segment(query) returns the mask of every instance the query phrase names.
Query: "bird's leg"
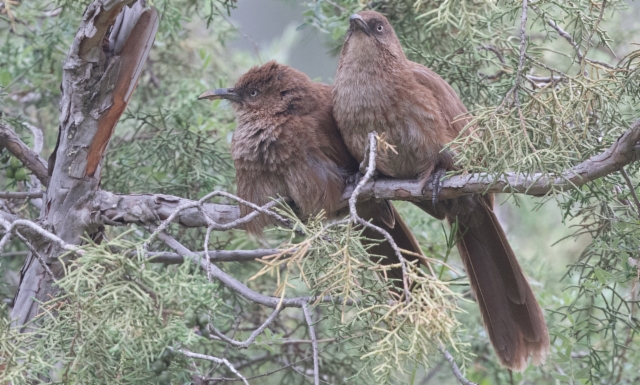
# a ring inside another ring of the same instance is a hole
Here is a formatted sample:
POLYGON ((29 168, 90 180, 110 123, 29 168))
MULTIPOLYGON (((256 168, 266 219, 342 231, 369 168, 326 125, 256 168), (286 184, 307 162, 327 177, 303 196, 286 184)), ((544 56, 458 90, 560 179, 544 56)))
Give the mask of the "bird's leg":
POLYGON ((429 186, 432 187, 432 203, 435 209, 436 205, 438 201, 439 194, 442 188, 442 179, 446 174, 446 168, 436 168, 427 179, 426 179, 422 189, 422 194, 424 195, 428 185, 429 186))
POLYGON ((358 184, 364 175, 359 171, 358 171, 346 177, 346 184, 348 185, 353 184, 355 187, 358 184))
MULTIPOLYGON (((360 165, 359 170, 356 172, 350 175, 346 178, 346 184, 352 184, 356 187, 360 182, 366 173, 367 171, 368 165, 368 161, 366 158, 360 165)), ((376 179, 379 173, 378 174, 377 168, 372 175, 372 179, 376 179)))

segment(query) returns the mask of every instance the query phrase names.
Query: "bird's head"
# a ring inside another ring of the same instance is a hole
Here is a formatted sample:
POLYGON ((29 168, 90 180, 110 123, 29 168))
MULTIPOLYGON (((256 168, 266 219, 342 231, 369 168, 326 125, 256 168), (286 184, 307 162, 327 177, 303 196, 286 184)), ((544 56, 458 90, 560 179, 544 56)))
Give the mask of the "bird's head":
POLYGON ((364 60, 374 60, 381 55, 400 58, 404 58, 404 53, 397 37, 391 25, 384 15, 374 11, 364 11, 351 15, 349 19, 350 23, 350 27, 347 33, 345 45, 345 50, 351 55, 361 56, 364 60))
POLYGON ((207 99, 211 100, 222 99, 230 101, 239 118, 243 115, 276 115, 293 112, 301 107, 300 103, 304 102, 303 94, 308 91, 306 86, 312 82, 305 74, 285 65, 279 64, 273 60, 263 65, 251 68, 248 72, 241 76, 233 88, 221 88, 203 93, 198 99, 207 99))

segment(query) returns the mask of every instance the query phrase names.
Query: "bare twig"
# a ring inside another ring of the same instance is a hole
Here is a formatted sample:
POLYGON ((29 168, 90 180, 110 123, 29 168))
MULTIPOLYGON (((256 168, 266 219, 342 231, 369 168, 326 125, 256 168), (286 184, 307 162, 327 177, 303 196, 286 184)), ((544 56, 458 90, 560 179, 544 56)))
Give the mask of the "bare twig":
POLYGON ((157 235, 168 228, 168 227, 182 211, 191 208, 197 208, 202 214, 209 227, 216 230, 221 231, 228 230, 239 226, 251 220, 256 216, 260 214, 265 214, 271 216, 279 222, 289 226, 289 221, 278 214, 268 209, 279 203, 279 201, 273 201, 262 207, 249 202, 229 193, 221 191, 213 191, 197 201, 192 201, 184 203, 176 208, 167 219, 163 221, 145 242, 143 248, 148 250, 148 245, 154 240, 157 235), (203 207, 205 202, 215 196, 225 197, 236 201, 241 204, 251 207, 255 211, 244 217, 231 222, 224 224, 217 223, 210 218, 203 207))
POLYGON ((309 332, 310 337, 312 341, 313 356, 314 372, 314 385, 319 385, 320 381, 319 376, 319 370, 318 345, 314 327, 311 315, 308 308, 308 304, 303 304, 302 309, 308 326, 309 332))
POLYGON ((24 227, 28 228, 41 236, 46 238, 56 243, 65 250, 74 251, 82 254, 83 251, 78 248, 77 246, 66 243, 60 238, 54 234, 44 229, 32 221, 22 219, 18 219, 12 222, 0 216, 0 225, 4 227, 5 234, 0 241, 0 252, 12 236, 15 230, 20 227, 24 227))
POLYGON ((520 31, 519 32, 520 41, 518 66, 516 76, 514 87, 516 100, 518 100, 517 90, 518 90, 520 83, 520 79, 523 71, 525 54, 526 54, 526 32, 527 12, 527 8, 528 4, 527 0, 523 0, 522 6, 520 31))
POLYGON ((239 373, 229 361, 223 358, 219 358, 212 356, 196 353, 189 351, 185 349, 180 349, 168 348, 172 351, 177 352, 187 357, 191 358, 207 360, 213 362, 220 364, 223 364, 228 367, 230 371, 240 378, 246 385, 249 385, 247 379, 239 373))
POLYGON ((5 125, 0 124, 0 146, 5 147, 8 151, 22 162, 26 168, 30 170, 40 181, 43 185, 47 186, 50 178, 48 174, 46 162, 41 158, 23 142, 20 139, 14 131, 5 125))
POLYGON ((478 385, 470 381, 465 378, 460 371, 459 367, 458 367, 450 353, 446 350, 441 343, 438 348, 439 350, 444 356, 451 366, 452 371, 457 380, 463 385, 478 385))
MULTIPOLYGON (((311 358, 313 358, 313 355, 309 355, 299 360, 279 368, 268 372, 251 377, 247 378, 247 380, 250 380, 269 376, 280 371, 284 370, 311 358)), ((240 381, 240 378, 221 378, 208 378, 208 380, 216 382, 233 381, 240 381)), ((320 350, 328 349, 326 347, 320 350)))
POLYGON ((30 199, 41 198, 44 196, 44 192, 40 192, 33 191, 29 192, 0 192, 0 199, 30 199))
MULTIPOLYGON (((263 257, 280 254, 284 252, 289 253, 295 252, 295 249, 288 251, 289 250, 271 249, 256 249, 254 250, 209 250, 208 255, 211 262, 236 262, 257 260, 263 257)), ((177 253, 163 252, 147 252, 147 257, 149 258, 149 262, 157 263, 176 264, 180 264, 184 262, 184 258, 177 253)), ((201 258, 206 254, 203 250, 198 252, 194 252, 193 254, 201 258)))
POLYGON ((55 282, 57 281, 54 275, 42 257, 28 240, 18 231, 16 231, 16 235, 27 247, 30 251, 37 259, 40 263, 48 276, 49 276, 51 280, 55 282))
POLYGON ((366 221, 357 215, 356 205, 360 192, 365 184, 372 178, 376 168, 377 145, 376 132, 369 133, 369 148, 368 167, 366 173, 353 191, 349 199, 349 206, 352 221, 366 227, 370 228, 384 236, 394 250, 400 262, 403 276, 403 289, 405 297, 405 300, 408 304, 410 300, 410 294, 407 268, 407 264, 402 254, 400 249, 395 242, 392 236, 385 230, 366 221))
POLYGON ((480 50, 485 50, 493 52, 501 63, 505 65, 505 60, 503 55, 502 53, 496 46, 492 45, 481 45, 477 48, 480 50))
MULTIPOLYGON (((544 19, 546 19, 548 25, 549 25, 574 48, 577 57, 580 64, 584 61, 610 69, 614 69, 616 68, 606 63, 588 58, 585 53, 581 52, 580 46, 570 34, 559 26, 556 22, 549 18, 546 18, 544 14, 535 6, 530 7, 544 19)), ((587 42, 590 42, 594 32, 602 18, 605 6, 606 6, 606 0, 601 7, 600 14, 595 26, 590 35, 587 42)))
MULTIPOLYGON (((211 264, 211 274, 213 278, 217 279, 231 290, 236 292, 250 301, 275 309, 279 306, 280 302, 282 307, 295 307, 300 308, 304 305, 313 301, 329 303, 334 303, 351 305, 356 302, 352 300, 345 300, 328 296, 322 297, 309 296, 305 297, 286 298, 270 297, 256 292, 252 290, 245 285, 221 270, 215 264, 211 264)), ((196 263, 200 263, 200 267, 204 270, 208 267, 203 262, 188 249, 172 237, 164 233, 160 233, 156 236, 167 245, 183 257, 188 259, 196 263)))
POLYGON ((224 341, 239 348, 246 348, 255 341, 255 340, 275 319, 278 315, 282 309, 279 305, 261 326, 253 332, 247 340, 243 342, 238 341, 228 337, 212 325, 210 323, 209 326, 210 330, 216 335, 224 341))
MULTIPOLYGON (((546 18, 547 24, 549 25, 562 37, 573 47, 576 52, 579 62, 581 62, 584 60, 584 56, 580 49, 580 47, 570 34, 563 29, 556 23, 550 18, 546 18)), ((537 13, 545 20, 545 15, 540 13, 539 9, 535 6, 530 7, 537 13)))
POLYGON ((637 213, 640 214, 640 200, 639 200, 634 186, 628 174, 624 168, 620 168, 620 172, 628 186, 637 209, 637 213))
POLYGON ((42 129, 32 125, 27 122, 22 122, 22 125, 26 127, 31 131, 34 138, 34 141, 33 150, 36 154, 40 154, 42 151, 44 143, 44 139, 42 129))

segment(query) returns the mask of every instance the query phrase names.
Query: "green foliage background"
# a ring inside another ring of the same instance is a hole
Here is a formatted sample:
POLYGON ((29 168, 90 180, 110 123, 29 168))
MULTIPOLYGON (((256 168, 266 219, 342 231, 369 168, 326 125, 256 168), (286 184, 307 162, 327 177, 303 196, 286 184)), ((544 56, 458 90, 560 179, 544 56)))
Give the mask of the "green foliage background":
MULTIPOLYGON (((456 383, 433 344, 439 341, 446 343, 470 380, 481 384, 514 383, 632 384, 640 381, 638 370, 637 266, 640 231, 637 209, 621 174, 613 174, 569 193, 555 193, 545 198, 502 196, 500 212, 511 241, 546 314, 552 338, 551 354, 546 364, 512 376, 497 365, 454 248, 449 244, 445 227, 405 204, 398 204, 431 259, 448 262, 455 269, 434 265, 444 282, 429 282, 425 273, 415 271, 433 308, 453 303, 461 307, 398 328, 371 305, 384 300, 387 287, 377 277, 355 230, 344 224, 329 229, 317 219, 303 225, 309 238, 303 239, 283 230, 270 230, 266 242, 247 238, 241 230, 214 234, 209 248, 228 249, 308 245, 308 256, 272 267, 254 263, 225 263, 220 267, 259 292, 295 294, 325 293, 366 299, 354 308, 321 305, 313 312, 321 344, 321 371, 325 382, 456 383), (324 241, 320 234, 333 236, 334 243, 324 241)), ((538 77, 559 76, 563 79, 551 86, 521 78, 518 90, 519 108, 510 92, 517 79, 521 1, 419 0, 369 1, 350 0, 306 1, 306 26, 326 32, 327 43, 337 54, 351 13, 370 7, 388 15, 411 59, 429 66, 454 86, 473 115, 480 134, 477 140, 461 139, 460 165, 465 169, 501 174, 507 171, 555 173, 605 149, 637 118, 638 102, 637 27, 626 22, 626 2, 618 1, 597 2, 533 1, 529 5, 527 56, 522 73, 538 77), (579 62, 572 46, 547 24, 550 18, 568 31, 586 56, 599 62, 579 62)), ((101 245, 85 244, 86 254, 69 267, 69 275, 59 283, 66 295, 45 305, 38 334, 17 335, 9 328, 9 308, 23 256, 5 256, 0 261, 0 293, 5 299, 0 328, 0 379, 21 383, 46 375, 62 383, 155 383, 159 379, 152 366, 169 345, 226 358, 246 377, 270 374, 250 381, 287 384, 308 383, 310 344, 290 342, 309 339, 301 312, 289 308, 248 350, 239 350, 217 341, 206 340, 185 325, 184 318, 190 312, 208 315, 217 328, 242 341, 263 322, 271 311, 243 299, 187 265, 169 266, 145 263, 140 248, 146 230, 132 226, 128 229, 107 229, 108 242, 101 245)), ((132 101, 120 122, 105 159, 101 188, 120 193, 163 193, 196 199, 213 190, 235 191, 228 144, 235 125, 232 114, 225 104, 196 101, 202 90, 230 85, 251 66, 261 62, 252 53, 230 49, 227 44, 239 34, 226 20, 235 3, 229 0, 149 0, 162 14, 159 31, 132 101)), ((28 144, 33 141, 25 122, 44 129, 46 156, 53 150, 57 133, 59 88, 65 56, 88 1, 36 0, 13 3, 0 9, 0 120, 10 124, 28 144)), ((173 383, 188 383, 195 374, 210 377, 234 377, 226 367, 175 355, 166 369, 173 383)), ((194 250, 202 248, 204 231, 174 227, 171 233, 194 250)), ((286 59, 291 40, 285 39, 259 56, 265 61, 275 56, 286 59)), ((34 219, 39 213, 32 205, 10 205, 4 208, 34 219)), ((30 185, 5 179, 6 190, 26 189, 30 185)), ((636 184, 639 166, 631 164, 626 170, 636 184)), ((5 252, 25 251, 22 245, 14 242, 5 252)))

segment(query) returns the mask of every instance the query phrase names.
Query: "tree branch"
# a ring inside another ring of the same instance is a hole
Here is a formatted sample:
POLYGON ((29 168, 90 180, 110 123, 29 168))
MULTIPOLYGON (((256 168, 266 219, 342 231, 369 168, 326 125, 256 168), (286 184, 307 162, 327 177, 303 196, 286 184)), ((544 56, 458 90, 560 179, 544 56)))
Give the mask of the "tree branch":
MULTIPOLYGON (((557 176, 540 173, 525 175, 514 173, 505 173, 502 177, 497 177, 483 173, 477 173, 466 175, 459 175, 444 179, 442 183, 442 189, 439 195, 439 199, 449 199, 468 194, 497 193, 517 193, 538 196, 544 195, 552 191, 558 191, 562 192, 578 188, 590 182, 615 172, 640 158, 640 120, 638 120, 605 151, 592 157, 557 176)), ((428 185, 424 189, 421 182, 414 180, 387 180, 371 180, 360 190, 359 201, 370 199, 389 199, 415 201, 419 201, 431 199, 432 190, 428 185)), ((343 201, 347 201, 354 189, 351 185, 343 194, 343 201)))
POLYGON ((201 260, 188 249, 172 237, 163 232, 158 234, 158 238, 183 257, 191 260, 199 264, 201 268, 205 271, 210 268, 212 278, 217 279, 231 290, 232 290, 244 297, 248 300, 274 309, 279 306, 286 307, 295 307, 300 308, 304 305, 314 301, 334 303, 351 305, 355 302, 351 300, 344 300, 327 296, 319 298, 312 296, 305 297, 285 298, 271 297, 255 292, 239 281, 225 273, 212 263, 210 266, 206 260, 201 260))
POLYGON ((319 376, 319 356, 318 345, 314 327, 311 315, 308 308, 308 304, 304 304, 302 307, 306 321, 308 326, 310 337, 312 341, 313 356, 314 372, 314 385, 319 385, 320 381, 319 376))
MULTIPOLYGON (((209 258, 211 262, 235 262, 252 261, 267 256, 276 255, 283 252, 285 250, 275 249, 258 249, 254 250, 214 250, 208 252, 209 258)), ((149 257, 149 262, 171 264, 179 264, 183 263, 185 259, 177 253, 163 252, 147 252, 147 256, 149 257)), ((205 253, 204 251, 200 251, 192 253, 200 258, 204 257, 205 253)))
POLYGON ((0 124, 0 146, 6 148, 9 152, 23 163, 23 165, 33 173, 43 185, 47 186, 50 178, 48 174, 46 162, 35 152, 28 147, 18 136, 14 131, 5 125, 0 124))
MULTIPOLYGON (((594 156, 556 176, 540 173, 526 175, 508 172, 499 177, 484 173, 476 173, 445 178, 442 182, 439 199, 446 200, 469 194, 498 193, 516 193, 528 195, 539 196, 555 191, 563 192, 578 188, 589 182, 618 171, 628 164, 640 159, 640 120, 638 120, 606 150, 594 156)), ((174 222, 187 227, 209 227, 203 212, 213 221, 228 228, 235 222, 240 229, 238 206, 229 205, 202 203, 202 211, 197 208, 199 202, 173 196, 158 194, 134 195, 119 195, 104 191, 98 191, 90 205, 91 216, 96 224, 125 225, 130 223, 149 224, 168 219, 179 206, 186 205, 191 207, 184 209, 175 217, 174 222)), ((431 200, 432 188, 417 180, 378 179, 366 181, 358 192, 358 202, 373 199, 385 199, 415 201, 431 200)), ((349 185, 344 191, 340 207, 348 207, 355 185, 349 185)), ((261 208, 267 210, 275 203, 271 203, 261 208)))
POLYGON ((245 377, 240 374, 234 367, 234 366, 229 363, 229 361, 223 358, 219 358, 207 355, 192 352, 185 349, 177 349, 169 348, 173 351, 181 354, 189 358, 202 359, 206 360, 220 364, 223 364, 228 367, 230 371, 240 378, 244 383, 244 384, 249 385, 245 377))
POLYGON ((0 199, 32 199, 41 198, 45 195, 44 194, 43 192, 38 192, 33 191, 29 192, 0 192, 0 199))
POLYGON ((403 290, 407 305, 410 301, 410 293, 407 270, 407 264, 400 250, 392 236, 385 230, 363 219, 357 213, 356 204, 364 185, 372 178, 376 168, 377 146, 378 146, 377 135, 374 131, 368 135, 369 147, 368 164, 366 173, 362 179, 355 188, 348 199, 350 213, 351 219, 354 223, 358 223, 365 227, 370 228, 383 235, 394 250, 401 265, 402 274, 403 290))
POLYGON ((439 350, 444 356, 451 366, 452 371, 457 380, 463 385, 478 385, 468 380, 463 376, 453 358, 450 353, 446 350, 441 343, 438 348, 439 350))
POLYGON ((228 337, 223 333, 216 328, 211 324, 208 325, 210 330, 222 340, 235 346, 239 348, 246 348, 253 343, 258 336, 271 324, 279 314, 282 309, 281 307, 276 307, 272 313, 263 324, 259 327, 253 332, 246 341, 242 342, 233 339, 228 337))

